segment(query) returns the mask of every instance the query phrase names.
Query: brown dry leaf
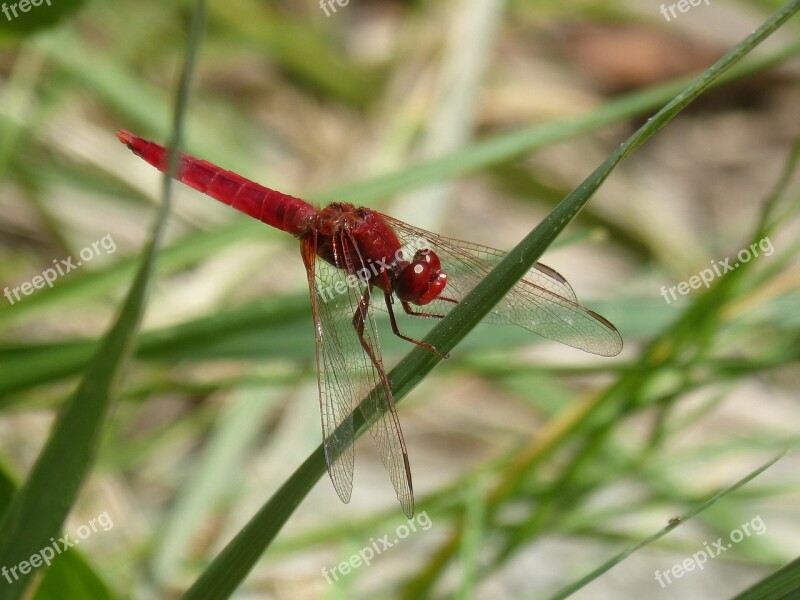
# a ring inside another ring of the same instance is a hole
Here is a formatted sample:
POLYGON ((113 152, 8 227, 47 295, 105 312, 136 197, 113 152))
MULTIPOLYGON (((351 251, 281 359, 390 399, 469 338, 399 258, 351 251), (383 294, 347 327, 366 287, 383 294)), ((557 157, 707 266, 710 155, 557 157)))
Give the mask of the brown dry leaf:
POLYGON ((723 54, 722 50, 699 41, 640 24, 581 24, 562 26, 557 36, 564 53, 592 78, 600 87, 609 92, 620 92, 643 87, 701 70, 713 62, 723 54))

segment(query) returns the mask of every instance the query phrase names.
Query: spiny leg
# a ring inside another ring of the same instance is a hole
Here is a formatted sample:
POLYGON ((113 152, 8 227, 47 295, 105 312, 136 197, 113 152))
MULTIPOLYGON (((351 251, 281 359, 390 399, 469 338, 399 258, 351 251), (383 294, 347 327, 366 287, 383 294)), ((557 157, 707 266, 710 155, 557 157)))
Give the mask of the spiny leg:
POLYGON ((357 307, 352 319, 352 323, 356 331, 356 333, 362 347, 369 357, 374 366, 383 374, 382 364, 377 359, 370 344, 364 337, 365 322, 370 300, 370 291, 367 287, 361 296, 357 307))
POLYGON ((410 303, 401 300, 401 304, 406 314, 413 316, 425 318, 435 318, 439 319, 444 318, 444 315, 441 315, 433 313, 417 312, 412 309, 410 303))
MULTIPOLYGON (((393 333, 400 338, 404 340, 426 348, 445 360, 447 356, 441 353, 432 345, 404 335, 400 332, 396 322, 395 316, 393 311, 392 298, 390 294, 385 294, 385 300, 393 333)), ((444 318, 440 315, 429 314, 423 313, 415 313, 408 308, 408 303, 402 302, 405 312, 417 316, 422 316, 432 318, 444 318)))
POLYGON ((381 459, 389 473, 399 499, 407 515, 413 515, 413 487, 409 459, 395 407, 390 384, 381 363, 376 357, 372 346, 364 336, 365 327, 370 298, 370 289, 368 286, 362 294, 352 322, 362 347, 379 373, 384 389, 383 399, 379 393, 371 402, 372 392, 361 406, 361 410, 381 453, 381 459), (399 461, 402 461, 402 471, 400 471, 399 461), (402 481, 405 477, 405 487, 402 481))

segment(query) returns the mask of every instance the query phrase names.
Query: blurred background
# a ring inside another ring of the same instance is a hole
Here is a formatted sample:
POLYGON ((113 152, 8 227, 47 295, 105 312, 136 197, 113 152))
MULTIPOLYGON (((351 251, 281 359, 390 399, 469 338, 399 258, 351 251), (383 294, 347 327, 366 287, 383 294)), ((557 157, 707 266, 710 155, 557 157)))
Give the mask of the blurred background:
MULTIPOLYGON (((753 54, 753 72, 707 93, 622 165, 541 260, 569 280, 581 302, 617 325, 626 347, 615 359, 595 357, 506 326, 481 325, 399 405, 422 520, 408 537, 330 584, 322 574, 406 522, 368 435, 358 441, 353 500, 340 503, 327 477, 319 481, 241 587, 239 598, 546 598, 784 450, 791 452, 764 474, 589 584, 575 598, 728 598, 800 554, 798 457, 800 321, 799 177, 780 178, 800 133, 799 22, 794 18, 753 54), (766 528, 664 587, 654 576, 759 516, 766 528), (763 239, 766 231, 772 249, 711 283, 667 302, 661 292, 763 239), (774 195, 766 230, 756 229, 774 195)), ((781 3, 761 0, 703 3, 672 16, 657 2, 451 0, 434 2, 351 0, 346 3, 212 1, 188 111, 187 151, 276 189, 320 203, 338 199, 366 205, 444 235, 509 250, 676 90, 675 81, 704 69, 763 22, 781 3)), ((64 531, 70 533, 105 511, 114 523, 69 551, 81 560, 75 574, 96 581, 98 598, 176 598, 320 442, 314 342, 305 275, 297 241, 180 185, 137 349, 105 431, 101 452, 64 531)), ((0 297, 0 454, 5 488, 23 479, 127 290, 160 202, 160 175, 117 142, 118 128, 164 143, 167 137, 191 2, 91 1, 30 35, 1 15, 0 83, 0 287, 12 290, 71 256, 83 264, 29 295, 0 297)), ((384 361, 391 368, 410 348, 380 318, 384 361)), ((403 323, 406 333, 422 337, 432 323, 403 323)))

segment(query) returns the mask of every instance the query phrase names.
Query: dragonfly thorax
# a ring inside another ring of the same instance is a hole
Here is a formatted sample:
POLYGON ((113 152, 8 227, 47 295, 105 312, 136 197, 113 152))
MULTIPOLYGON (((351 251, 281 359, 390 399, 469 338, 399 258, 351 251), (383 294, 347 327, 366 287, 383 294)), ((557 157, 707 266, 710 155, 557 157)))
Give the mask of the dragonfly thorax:
POLYGON ((429 304, 442 293, 447 281, 447 275, 442 272, 440 260, 433 250, 425 248, 417 250, 410 262, 404 258, 400 241, 393 230, 378 213, 364 207, 357 208, 350 204, 335 202, 319 210, 313 228, 316 254, 324 260, 388 294, 395 293, 401 301, 419 305, 429 304))

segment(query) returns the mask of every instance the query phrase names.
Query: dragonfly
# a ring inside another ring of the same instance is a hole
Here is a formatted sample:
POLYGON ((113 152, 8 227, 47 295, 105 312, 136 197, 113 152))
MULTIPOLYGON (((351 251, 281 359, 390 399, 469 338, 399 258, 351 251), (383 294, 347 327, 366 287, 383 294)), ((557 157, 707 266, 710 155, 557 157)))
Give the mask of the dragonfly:
MULTIPOLYGON (((299 240, 308 282, 315 335, 317 374, 324 455, 329 476, 341 501, 349 503, 353 486, 355 434, 352 414, 357 405, 374 441, 403 510, 410 519, 415 511, 410 464, 390 382, 383 363, 374 308, 387 312, 393 334, 406 341, 423 347, 442 356, 434 346, 401 333, 395 314, 396 303, 411 318, 441 319, 469 293, 507 253, 493 248, 438 235, 376 211, 337 200, 319 209, 303 200, 266 187, 201 159, 180 153, 175 179, 264 223, 293 235, 299 240)), ((611 357, 622 350, 622 337, 608 320, 579 304, 571 286, 556 270, 537 262, 494 308, 485 320, 515 325, 549 339, 594 354, 611 357)), ((168 151, 162 146, 123 130, 117 132, 118 139, 137 155, 162 172, 168 172, 168 151)))

